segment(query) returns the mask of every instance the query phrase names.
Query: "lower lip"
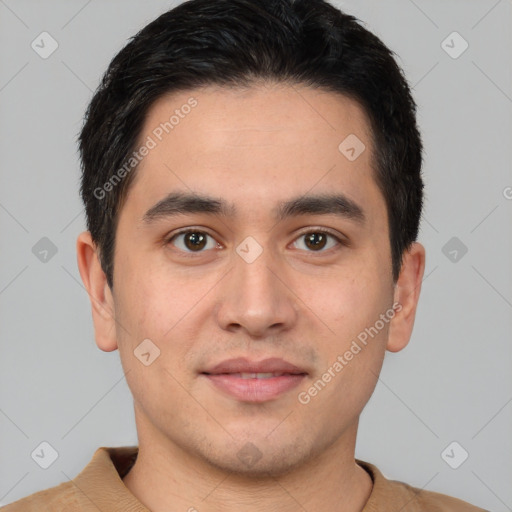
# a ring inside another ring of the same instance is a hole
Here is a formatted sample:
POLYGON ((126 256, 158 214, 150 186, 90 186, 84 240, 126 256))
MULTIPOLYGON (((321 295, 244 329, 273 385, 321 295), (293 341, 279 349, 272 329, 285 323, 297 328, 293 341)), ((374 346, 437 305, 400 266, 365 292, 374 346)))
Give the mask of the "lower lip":
POLYGON ((234 375, 226 374, 211 375, 203 374, 220 390, 239 400, 249 402, 262 402, 274 399, 278 397, 282 394, 298 386, 306 375, 304 374, 292 375, 292 374, 260 379, 255 378, 245 379, 234 375))

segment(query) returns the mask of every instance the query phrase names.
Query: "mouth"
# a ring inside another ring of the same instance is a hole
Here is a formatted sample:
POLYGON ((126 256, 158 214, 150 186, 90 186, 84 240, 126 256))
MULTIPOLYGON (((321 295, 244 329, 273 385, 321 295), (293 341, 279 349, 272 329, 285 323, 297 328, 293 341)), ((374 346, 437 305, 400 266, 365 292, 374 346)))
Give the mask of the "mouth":
POLYGON ((227 375, 243 379, 267 379, 275 377, 280 377, 284 375, 298 375, 294 374, 282 372, 261 372, 257 373, 251 372, 244 372, 242 373, 227 373, 213 374, 203 373, 206 375, 227 375))
POLYGON ((280 358, 272 358, 257 362, 252 362, 244 358, 226 360, 202 373, 213 386, 215 390, 239 401, 257 403, 274 400, 299 385, 308 374, 306 370, 300 368, 280 358))

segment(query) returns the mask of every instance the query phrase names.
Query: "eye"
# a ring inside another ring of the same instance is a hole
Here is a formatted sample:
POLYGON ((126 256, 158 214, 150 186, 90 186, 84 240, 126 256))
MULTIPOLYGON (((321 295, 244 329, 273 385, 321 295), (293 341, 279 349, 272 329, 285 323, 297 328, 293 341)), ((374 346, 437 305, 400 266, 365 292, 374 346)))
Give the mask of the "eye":
POLYGON ((187 230, 175 234, 168 239, 166 243, 171 243, 181 250, 187 252, 201 252, 205 249, 212 249, 218 246, 218 243, 208 234, 202 231, 196 230, 187 230))
MULTIPOLYGON (((212 236, 203 231, 191 229, 188 229, 171 235, 166 241, 166 244, 171 244, 180 250, 187 253, 197 253, 204 252, 204 250, 217 248, 221 246, 212 236)), ((343 243, 341 239, 328 231, 317 229, 317 230, 306 232, 300 235, 294 243, 295 247, 310 252, 324 252, 343 243)))
POLYGON ((322 230, 317 230, 304 233, 300 235, 295 244, 299 243, 299 249, 303 249, 312 252, 323 252, 336 246, 342 244, 342 241, 337 237, 329 232, 322 230), (302 245, 298 242, 303 240, 302 245), (329 243, 329 238, 332 241, 329 243))

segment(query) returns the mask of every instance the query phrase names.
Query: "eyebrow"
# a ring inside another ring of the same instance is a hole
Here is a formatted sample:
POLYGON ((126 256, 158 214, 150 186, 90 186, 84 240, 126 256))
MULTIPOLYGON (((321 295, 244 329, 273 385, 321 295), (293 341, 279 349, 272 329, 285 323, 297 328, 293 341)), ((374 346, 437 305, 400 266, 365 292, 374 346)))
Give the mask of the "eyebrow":
MULTIPOLYGON (((304 215, 334 215, 363 224, 366 220, 363 208, 343 194, 335 194, 305 195, 281 202, 272 210, 276 221, 281 221, 286 218, 304 215)), ((159 220, 183 214, 191 214, 204 213, 228 218, 236 216, 236 208, 234 204, 227 202, 223 199, 193 193, 171 192, 147 211, 142 218, 144 224, 149 225, 159 220)))

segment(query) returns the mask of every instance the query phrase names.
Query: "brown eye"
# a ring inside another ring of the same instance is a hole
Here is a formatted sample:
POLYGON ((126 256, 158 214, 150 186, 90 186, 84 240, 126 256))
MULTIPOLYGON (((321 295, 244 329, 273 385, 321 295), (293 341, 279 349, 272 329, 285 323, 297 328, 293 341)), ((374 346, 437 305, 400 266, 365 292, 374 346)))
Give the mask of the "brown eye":
POLYGON ((298 248, 310 252, 325 252, 329 249, 338 245, 342 245, 341 240, 332 234, 327 232, 317 230, 305 233, 299 236, 295 243, 298 248))
POLYGON ((217 245, 215 241, 209 234, 199 231, 191 231, 180 232, 169 239, 169 243, 173 244, 179 249, 185 252, 202 252, 204 248, 208 249, 213 248, 217 245))
POLYGON ((327 236, 323 233, 310 233, 305 236, 305 240, 306 246, 313 250, 322 249, 326 244, 327 236))
POLYGON ((184 239, 185 244, 188 249, 193 250, 200 250, 204 248, 206 244, 206 237, 201 233, 192 232, 185 234, 184 239))

